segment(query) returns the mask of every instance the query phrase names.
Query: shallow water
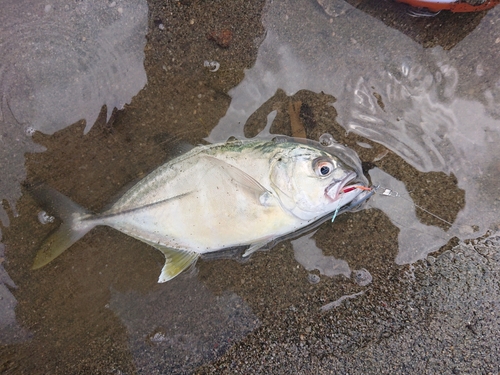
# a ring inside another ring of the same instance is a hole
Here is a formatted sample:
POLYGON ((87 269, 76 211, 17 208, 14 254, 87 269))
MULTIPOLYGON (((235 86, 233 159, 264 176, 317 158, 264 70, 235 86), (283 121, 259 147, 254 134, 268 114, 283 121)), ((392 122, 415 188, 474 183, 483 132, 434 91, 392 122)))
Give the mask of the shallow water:
POLYGON ((16 27, 1 27, 0 51, 14 50, 0 65, 0 93, 2 97, 2 179, 0 185, 5 211, 0 210, 3 236, 0 252, 0 369, 8 373, 185 373, 217 358, 247 335, 273 329, 265 324, 274 315, 308 303, 314 311, 343 296, 361 296, 372 284, 381 286, 388 269, 412 263, 445 246, 498 229, 499 189, 500 78, 496 62, 500 55, 499 8, 468 21, 477 25, 469 34, 457 33, 450 42, 424 48, 411 30, 405 34, 343 1, 299 1, 292 2, 238 3, 149 2, 149 14, 143 2, 77 2, 66 10, 61 4, 5 3, 24 16, 16 27), (57 223, 40 224, 38 206, 21 188, 21 181, 44 181, 90 210, 101 211, 118 193, 169 158, 176 142, 223 141, 230 136, 253 137, 263 130, 271 118, 270 134, 293 134, 290 104, 299 102, 298 115, 308 138, 317 139, 326 132, 358 152, 374 185, 381 186, 365 210, 343 215, 296 240, 284 242, 241 263, 237 257, 200 260, 195 269, 164 285, 155 283, 164 259, 157 251, 107 227, 95 229, 48 266, 38 271, 29 270, 38 244, 57 223), (14 34, 31 27, 50 30, 57 43, 44 38, 40 49, 58 52, 29 58, 38 39, 14 34), (229 47, 223 49, 211 36, 227 29, 233 31, 229 47), (74 55, 67 50, 84 39, 85 44, 74 55), (218 61, 219 70, 210 71, 204 61, 218 61), (61 94, 62 86, 82 95, 61 94), (97 23, 79 23, 86 16, 97 23), (109 118, 114 107, 122 110, 109 118), (40 78, 50 76, 50 85, 40 78))

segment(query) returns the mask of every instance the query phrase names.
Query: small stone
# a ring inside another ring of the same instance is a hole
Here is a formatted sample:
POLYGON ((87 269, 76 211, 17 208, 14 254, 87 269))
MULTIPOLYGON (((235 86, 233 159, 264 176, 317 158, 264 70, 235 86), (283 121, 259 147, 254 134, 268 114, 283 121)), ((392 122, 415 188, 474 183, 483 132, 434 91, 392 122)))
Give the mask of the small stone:
POLYGON ((352 276, 354 280, 357 284, 361 286, 365 286, 369 285, 372 281, 373 279, 371 275, 366 269, 363 268, 359 270, 355 270, 352 272, 352 276))
POLYGON ((316 284, 320 282, 320 276, 319 276, 315 274, 309 273, 311 274, 308 274, 307 278, 310 284, 316 284))
POLYGON ((216 61, 204 61, 204 67, 206 67, 208 68, 210 72, 215 72, 219 70, 220 66, 220 64, 216 61))
POLYGON ((25 134, 30 137, 31 137, 35 134, 36 130, 32 127, 29 127, 25 128, 25 134))
POLYGON ((230 45, 232 41, 233 34, 231 30, 227 29, 223 29, 221 30, 213 31, 207 34, 207 39, 210 40, 214 41, 217 45, 223 48, 228 48, 230 45))
POLYGON ((40 211, 38 214, 38 219, 41 224, 45 224, 54 222, 55 218, 44 211, 40 211))

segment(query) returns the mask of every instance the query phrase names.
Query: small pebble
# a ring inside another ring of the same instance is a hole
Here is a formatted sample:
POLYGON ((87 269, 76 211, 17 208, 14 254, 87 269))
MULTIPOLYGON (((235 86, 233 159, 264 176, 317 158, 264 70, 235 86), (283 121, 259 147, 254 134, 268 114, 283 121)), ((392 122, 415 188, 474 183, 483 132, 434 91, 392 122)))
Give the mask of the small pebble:
POLYGON ((321 145, 325 147, 329 147, 336 143, 337 143, 331 134, 327 133, 323 134, 319 137, 319 142, 321 145))
POLYGON ((52 222, 56 219, 52 216, 51 216, 44 211, 40 211, 38 214, 38 219, 41 224, 53 223, 52 222))
POLYGON ((372 281, 373 279, 371 275, 366 269, 363 268, 359 270, 355 270, 352 272, 352 276, 354 280, 357 284, 361 286, 365 286, 369 285, 372 281))
POLYGON ((27 127, 25 130, 25 134, 28 136, 32 137, 35 134, 36 130, 32 127, 27 127))
POLYGON ((356 142, 359 146, 364 148, 369 149, 373 148, 370 144, 363 142, 358 142, 360 141, 356 142))
POLYGON ((219 70, 220 66, 220 64, 216 61, 204 61, 204 67, 206 67, 208 68, 210 72, 215 72, 219 70))
POLYGON ((320 276, 319 276, 315 274, 310 273, 307 278, 310 283, 312 284, 316 284, 320 282, 320 276))

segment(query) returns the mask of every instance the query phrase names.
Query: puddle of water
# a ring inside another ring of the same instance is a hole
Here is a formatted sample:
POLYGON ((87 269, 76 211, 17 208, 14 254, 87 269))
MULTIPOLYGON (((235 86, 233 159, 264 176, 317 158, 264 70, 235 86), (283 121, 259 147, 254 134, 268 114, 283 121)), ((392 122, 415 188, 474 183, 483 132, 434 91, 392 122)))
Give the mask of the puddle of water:
MULTIPOLYGON (((0 73, 0 160, 2 167, 2 177, 0 181, 0 199, 8 201, 12 213, 16 214, 16 201, 21 195, 21 184, 26 178, 25 165, 25 153, 42 152, 45 148, 33 142, 32 137, 36 130, 51 134, 79 120, 87 120, 86 132, 95 122, 103 105, 107 106, 109 118, 114 108, 121 109, 146 84, 146 75, 143 64, 148 8, 145 1, 110 2, 80 1, 75 2, 53 1, 45 3, 31 0, 19 1, 3 1, 0 17, 1 54, 0 73)), ((14 316, 16 301, 8 287, 16 288, 0 263, 0 285, 2 289, 0 334, 2 343, 22 340, 28 336, 17 325, 14 316), (5 331, 17 333, 9 335, 5 331)), ((9 218, 4 208, 0 205, 0 220, 3 226, 9 226, 9 218)), ((2 244, 0 259, 4 260, 4 252, 2 244)))
MULTIPOLYGON (((340 0, 323 2, 323 11, 309 2, 299 1, 293 5, 273 2, 268 4, 263 19, 268 34, 260 47, 255 66, 247 70, 243 82, 229 92, 233 100, 226 114, 210 134, 209 141, 223 140, 228 132, 243 134, 243 127, 234 128, 235 123, 243 124, 280 89, 290 96, 303 89, 330 94, 338 100, 333 105, 338 115, 337 120, 348 131, 385 146, 421 172, 439 171, 456 176, 460 188, 465 190, 466 204, 445 236, 436 228, 421 228, 410 236, 408 231, 400 232, 398 263, 413 262, 440 247, 446 239, 455 236, 463 239, 480 235, 498 224, 499 192, 493 180, 499 176, 498 157, 499 118, 496 110, 499 98, 498 72, 494 68, 494 57, 500 56, 500 42, 493 26, 500 10, 495 9, 486 15, 480 25, 451 51, 445 51, 440 47, 425 49, 407 37, 340 0), (417 232, 425 236, 425 244, 418 251, 413 246, 417 232), (471 226, 476 226, 480 229, 475 233, 471 226)), ((414 218, 407 218, 403 225, 407 228, 422 225, 414 218)), ((402 218, 395 217, 388 208, 386 212, 395 223, 402 218)), ((417 190, 418 186, 405 186, 408 191, 417 190)), ((396 190, 397 180, 387 186, 396 190)), ((428 196, 441 187, 433 186, 428 196)), ((373 183, 378 185, 377 177, 373 176, 373 183)), ((433 206, 428 204, 427 208, 432 212, 433 206)), ((374 202, 375 207, 383 208, 374 202)))
MULTIPOLYGON (((21 193, 19 185, 26 177, 24 170, 24 153, 39 152, 44 149, 32 141, 31 137, 35 131, 51 134, 80 120, 87 120, 85 132, 89 131, 100 113, 102 106, 106 104, 108 120, 115 108, 122 109, 147 82, 143 63, 147 29, 148 6, 144 0, 102 2, 89 0, 70 2, 58 0, 43 2, 28 0, 19 1, 9 0, 3 3, 0 18, 0 34, 2 38, 0 72, 0 125, 2 129, 0 157, 2 164, 2 181, 0 185, 1 199, 6 199, 13 208, 21 193)), ((0 206, 0 216, 5 215, 0 206)))
POLYGON ((294 251, 295 258, 307 271, 318 270, 323 275, 331 277, 338 275, 343 275, 349 278, 351 274, 351 271, 346 261, 330 256, 325 256, 322 250, 316 246, 314 239, 311 238, 315 233, 303 236, 295 240, 291 241, 294 251))
MULTIPOLYGON (((11 344, 26 341, 31 335, 17 323, 15 312, 15 309, 17 305, 17 301, 10 291, 17 287, 6 271, 2 264, 5 260, 5 246, 0 242, 0 345, 11 344)), ((1 232, 0 234, 0 241, 1 239, 1 232)))
POLYGON ((183 274, 164 287, 159 286, 149 293, 145 294, 132 291, 125 293, 112 290, 109 307, 121 320, 127 328, 130 349, 133 355, 136 369, 139 374, 147 374, 164 373, 160 369, 169 369, 170 374, 185 374, 225 352, 231 345, 239 341, 247 334, 259 326, 259 322, 246 303, 234 293, 225 293, 217 297, 205 286, 196 279, 196 275, 183 274))
MULTIPOLYGON (((212 104, 222 87, 231 83, 241 73, 245 59, 231 66, 219 52, 206 53, 207 46, 216 51, 220 48, 196 28, 213 19, 209 12, 180 4, 157 5, 150 20, 146 1, 89 1, 71 3, 55 1, 45 4, 30 1, 9 2, 0 16, 1 51, 7 56, 0 65, 2 148, 1 161, 4 178, 0 180, 0 196, 10 203, 0 208, 0 217, 6 237, 0 249, 0 311, 1 369, 8 372, 95 373, 184 373, 226 351, 229 346, 260 324, 246 303, 235 294, 227 291, 214 295, 196 278, 159 287, 149 276, 160 271, 155 254, 140 256, 149 266, 142 268, 141 261, 133 260, 134 267, 126 267, 127 257, 119 254, 121 248, 131 248, 127 244, 111 243, 102 237, 94 245, 118 254, 120 269, 110 273, 115 260, 84 252, 63 266, 65 271, 46 274, 29 271, 36 245, 56 223, 39 222, 40 211, 27 196, 21 197, 20 183, 26 179, 25 153, 48 150, 38 155, 27 155, 30 181, 44 180, 67 193, 76 186, 86 186, 82 204, 98 211, 123 186, 141 177, 166 159, 172 136, 189 133, 186 139, 202 140, 203 120, 199 113, 217 113, 212 104), (155 84, 150 91, 143 90, 132 105, 125 124, 121 121, 122 111, 113 117, 120 126, 118 131, 110 125, 90 129, 96 119, 105 124, 114 108, 122 109, 146 83, 144 53, 149 53, 149 72, 155 84), (182 69, 190 55, 184 42, 174 44, 174 53, 168 39, 189 41, 190 49, 196 44, 183 33, 189 24, 204 50, 204 57, 188 63, 198 75, 182 69), (203 61, 215 57, 222 63, 218 72, 212 72, 203 67, 203 61), (148 20, 154 28, 150 34, 158 50, 145 49, 148 20), (85 174, 86 183, 73 185, 75 172, 85 174), (190 132, 187 110, 195 120, 196 131, 190 132), (103 181, 109 181, 109 195, 100 190, 103 181), (215 73, 223 76, 223 82, 213 81, 215 73), (186 86, 184 80, 195 78, 195 84, 186 86), (173 91, 159 96, 157 89, 173 91), (163 18, 162 28, 158 28, 157 17, 163 18), (164 53, 157 71, 156 59, 164 53), (85 266, 73 268, 72 261, 85 266), (64 128, 79 120, 83 120, 69 128, 64 128), (107 114, 100 111, 104 104, 107 114)), ((232 45, 249 55, 257 27, 252 27, 252 38, 241 37, 232 45)), ((242 5, 233 15, 242 18, 251 7, 242 5)), ((261 23, 255 16, 251 21, 261 23)))

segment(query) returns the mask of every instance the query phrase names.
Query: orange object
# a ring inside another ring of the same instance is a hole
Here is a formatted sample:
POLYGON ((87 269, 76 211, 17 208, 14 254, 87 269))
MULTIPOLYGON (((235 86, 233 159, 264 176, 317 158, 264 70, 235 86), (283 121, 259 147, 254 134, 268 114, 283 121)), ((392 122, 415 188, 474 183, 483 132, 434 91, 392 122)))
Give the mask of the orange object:
POLYGON ((230 45, 232 41, 233 35, 232 31, 228 29, 221 29, 223 30, 219 30, 213 31, 207 34, 207 39, 214 41, 216 44, 223 48, 228 48, 230 45))
POLYGON ((355 189, 365 190, 366 191, 370 191, 374 189, 372 187, 368 187, 360 185, 352 185, 354 186, 349 186, 343 189, 342 192, 345 193, 346 193, 355 189))
POLYGON ((449 10, 453 12, 475 12, 490 9, 499 4, 500 4, 500 0, 487 0, 481 4, 473 5, 466 2, 462 0, 396 0, 399 2, 408 4, 414 7, 421 8, 426 8, 433 12, 437 12, 443 10, 449 10))

